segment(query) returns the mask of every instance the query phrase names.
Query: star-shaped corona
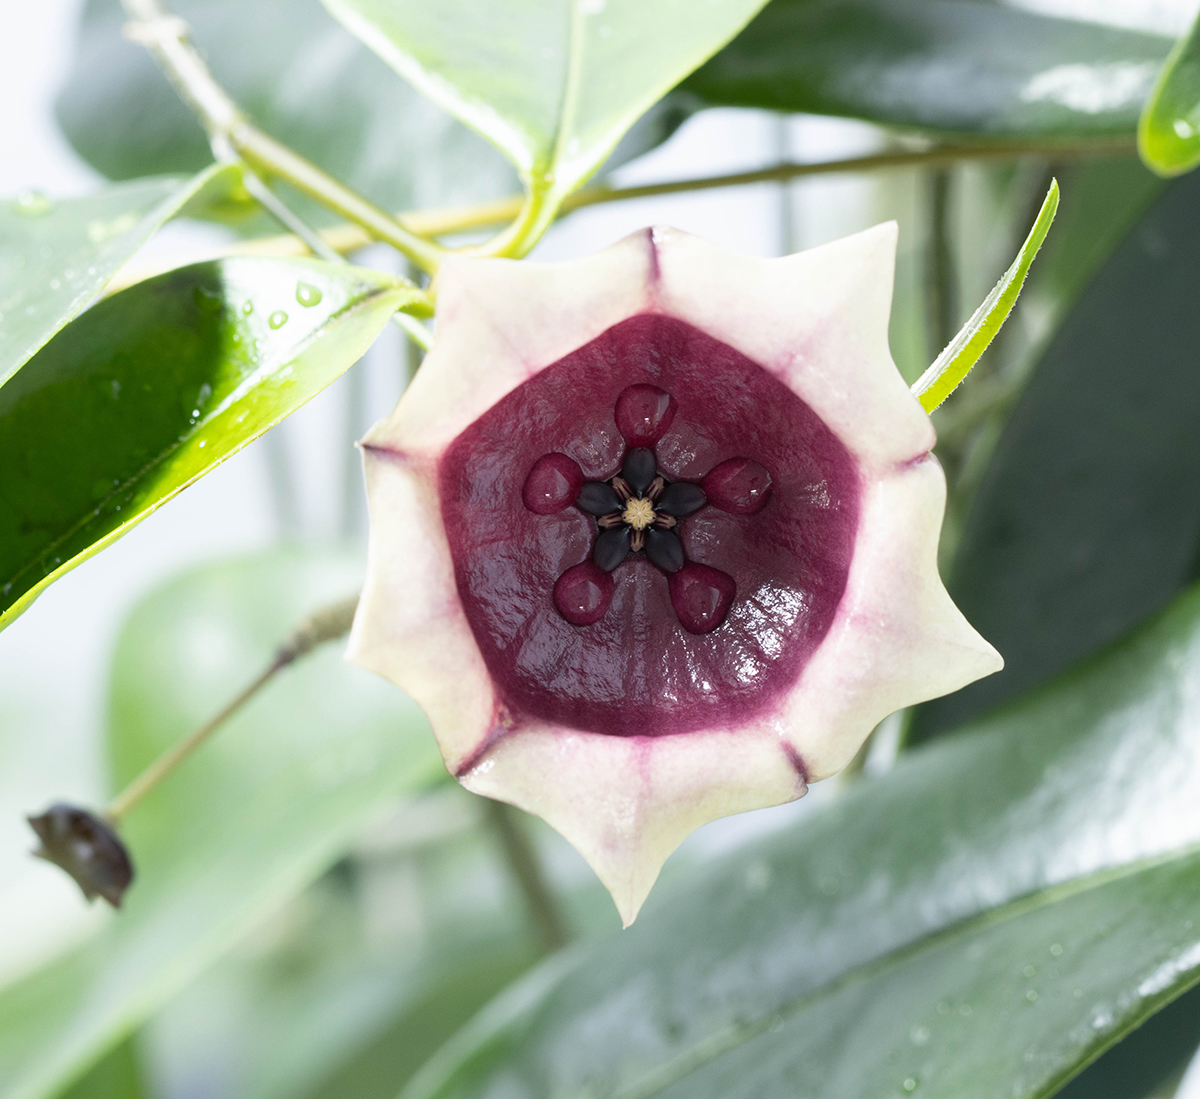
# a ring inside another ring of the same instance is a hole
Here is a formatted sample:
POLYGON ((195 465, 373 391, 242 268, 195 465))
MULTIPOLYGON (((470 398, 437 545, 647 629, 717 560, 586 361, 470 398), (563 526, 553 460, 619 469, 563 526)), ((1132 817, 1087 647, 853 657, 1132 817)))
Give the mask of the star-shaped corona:
POLYGON ((408 690, 427 713, 450 772, 467 788, 538 814, 578 848, 610 891, 625 925, 631 924, 667 857, 690 831, 718 817, 793 800, 847 764, 876 723, 895 710, 952 691, 1001 668, 1001 659, 954 607, 938 576, 935 559, 946 493, 930 421, 895 369, 887 345, 896 231, 890 223, 805 253, 769 261, 738 256, 674 230, 645 229, 593 257, 557 264, 455 257, 438 274, 437 340, 410 389, 363 443, 372 526, 367 580, 351 637, 350 658, 408 690))

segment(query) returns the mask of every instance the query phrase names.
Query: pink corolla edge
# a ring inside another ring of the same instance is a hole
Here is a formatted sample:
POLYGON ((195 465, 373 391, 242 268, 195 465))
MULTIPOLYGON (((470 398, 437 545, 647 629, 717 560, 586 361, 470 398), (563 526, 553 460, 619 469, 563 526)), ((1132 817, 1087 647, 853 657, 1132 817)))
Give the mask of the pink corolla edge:
POLYGON ((372 526, 367 578, 347 656, 404 688, 425 709, 450 772, 471 790, 542 816, 582 853, 611 893, 625 925, 631 924, 669 854, 699 825, 726 815, 791 801, 847 763, 879 720, 900 708, 950 692, 1003 667, 999 654, 970 626, 948 597, 937 572, 936 552, 945 499, 945 478, 932 454, 934 428, 894 366, 887 341, 897 227, 892 222, 807 252, 769 261, 736 255, 678 231, 657 228, 636 233, 595 256, 556 265, 484 259, 449 259, 439 275, 438 333, 434 347, 394 412, 363 441, 372 526), (438 461, 461 432, 521 383, 625 319, 646 312, 676 317, 753 359, 805 401, 853 454, 862 481, 861 510, 847 584, 828 632, 780 703, 742 723, 665 736, 610 736, 512 716, 500 699, 460 602, 438 496, 438 461))

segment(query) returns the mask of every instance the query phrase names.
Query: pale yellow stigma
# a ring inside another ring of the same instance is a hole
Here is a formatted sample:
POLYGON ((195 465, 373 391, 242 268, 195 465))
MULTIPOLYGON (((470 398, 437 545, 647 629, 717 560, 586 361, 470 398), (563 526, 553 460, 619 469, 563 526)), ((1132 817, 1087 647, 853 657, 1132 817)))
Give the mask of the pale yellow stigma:
POLYGON ((642 497, 628 500, 622 517, 624 522, 630 526, 636 531, 640 531, 650 526, 656 518, 652 502, 642 497))

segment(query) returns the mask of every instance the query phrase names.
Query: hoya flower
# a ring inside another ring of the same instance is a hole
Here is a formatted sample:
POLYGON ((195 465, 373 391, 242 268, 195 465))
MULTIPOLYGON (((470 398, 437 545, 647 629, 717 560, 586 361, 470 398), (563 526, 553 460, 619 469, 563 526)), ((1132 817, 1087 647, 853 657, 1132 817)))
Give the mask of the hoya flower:
POLYGON ((931 423, 890 360, 887 338, 896 232, 891 223, 805 253, 771 261, 741 257, 674 230, 645 230, 590 258, 556 264, 466 258, 449 260, 440 272, 437 339, 414 384, 363 443, 372 525, 367 581, 351 637, 350 658, 400 684, 427 712, 450 772, 468 789, 540 815, 578 848, 610 891, 625 924, 631 923, 668 855, 688 833, 714 818, 792 800, 848 763, 875 724, 896 709, 946 693, 1001 668, 1000 657, 959 614, 938 577, 935 557, 946 492, 931 423))

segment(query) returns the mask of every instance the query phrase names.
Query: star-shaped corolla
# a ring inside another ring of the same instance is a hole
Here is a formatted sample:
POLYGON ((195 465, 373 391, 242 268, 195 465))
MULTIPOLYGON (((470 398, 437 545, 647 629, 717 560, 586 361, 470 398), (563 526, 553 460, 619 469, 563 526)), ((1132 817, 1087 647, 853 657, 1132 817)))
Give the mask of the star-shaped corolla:
POLYGON ((938 579, 936 552, 946 492, 931 423, 893 365, 887 341, 896 232, 891 223, 807 252, 768 261, 739 256, 672 229, 646 229, 587 259, 555 264, 465 258, 448 260, 439 276, 436 342, 409 391, 363 442, 372 525, 367 581, 351 637, 350 658, 404 687, 426 711, 450 772, 468 789, 538 814, 574 844, 607 886, 626 925, 632 922, 670 852, 695 828, 718 817, 790 801, 847 764, 878 721, 902 707, 947 693, 1002 667, 999 655, 965 621, 938 579))

